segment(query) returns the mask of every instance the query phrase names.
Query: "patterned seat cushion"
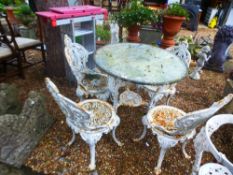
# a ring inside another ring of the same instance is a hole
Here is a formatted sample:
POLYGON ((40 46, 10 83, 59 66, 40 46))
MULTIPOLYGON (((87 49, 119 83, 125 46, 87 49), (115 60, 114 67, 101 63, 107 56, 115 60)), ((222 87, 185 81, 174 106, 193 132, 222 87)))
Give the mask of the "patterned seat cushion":
POLYGON ((108 103, 98 100, 86 100, 84 101, 79 103, 78 105, 88 113, 90 114, 91 119, 90 124, 92 127, 96 127, 101 126, 108 125, 111 121, 113 110, 113 108, 108 103))
POLYGON ((105 91, 107 88, 107 77, 97 74, 85 74, 84 79, 83 77, 82 83, 88 90, 89 91, 96 91, 100 92, 101 91, 105 91))
POLYGON ((0 59, 3 58, 7 57, 11 55, 12 55, 12 51, 8 48, 3 46, 0 46, 0 59))

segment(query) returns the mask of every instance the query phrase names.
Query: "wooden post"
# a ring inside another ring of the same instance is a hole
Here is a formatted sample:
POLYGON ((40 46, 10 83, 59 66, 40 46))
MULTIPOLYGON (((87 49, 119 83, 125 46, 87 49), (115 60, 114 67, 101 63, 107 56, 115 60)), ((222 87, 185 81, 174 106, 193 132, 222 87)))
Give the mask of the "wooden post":
MULTIPOLYGON (((41 23, 41 29, 42 27, 44 41, 46 45, 47 54, 46 71, 47 75, 51 77, 53 76, 60 77, 65 77, 66 73, 65 68, 64 44, 63 39, 63 34, 66 33, 70 33, 70 28, 66 28, 62 29, 59 27, 52 27, 51 24, 42 19, 40 19, 41 23)), ((68 6, 68 0, 34 0, 35 5, 37 11, 47 11, 52 7, 68 6)))

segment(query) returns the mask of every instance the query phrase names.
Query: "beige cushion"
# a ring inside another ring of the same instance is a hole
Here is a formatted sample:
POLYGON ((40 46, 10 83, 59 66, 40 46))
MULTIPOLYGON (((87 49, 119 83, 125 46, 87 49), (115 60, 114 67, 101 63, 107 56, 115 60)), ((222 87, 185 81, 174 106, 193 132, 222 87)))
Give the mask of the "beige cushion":
POLYGON ((32 46, 38 44, 42 43, 38 40, 33 39, 29 38, 19 37, 17 37, 15 38, 18 45, 20 49, 21 49, 32 46))
POLYGON ((0 46, 0 59, 11 55, 12 53, 12 52, 9 48, 0 46))
MULTIPOLYGON (((29 38, 19 37, 15 37, 15 39, 17 43, 19 48, 21 49, 32 46, 38 44, 42 43, 38 40, 33 39, 29 38)), ((8 39, 11 40, 11 36, 8 36, 8 39)))

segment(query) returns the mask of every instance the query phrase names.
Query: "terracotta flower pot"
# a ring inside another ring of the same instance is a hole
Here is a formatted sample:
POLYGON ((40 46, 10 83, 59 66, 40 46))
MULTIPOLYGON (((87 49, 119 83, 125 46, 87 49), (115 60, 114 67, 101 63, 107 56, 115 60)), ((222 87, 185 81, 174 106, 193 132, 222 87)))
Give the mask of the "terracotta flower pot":
POLYGON ((140 26, 136 25, 134 25, 129 27, 128 28, 128 35, 127 39, 129 42, 133 42, 137 43, 140 42, 139 33, 140 26))
POLYGON ((7 17, 11 24, 18 24, 19 22, 16 18, 14 14, 14 7, 9 7, 11 6, 5 8, 7 17))
POLYGON ((185 19, 185 17, 171 16, 164 16, 163 19, 163 26, 162 31, 164 35, 162 41, 161 47, 163 48, 167 48, 172 46, 175 45, 174 37, 179 31, 183 22, 185 19))

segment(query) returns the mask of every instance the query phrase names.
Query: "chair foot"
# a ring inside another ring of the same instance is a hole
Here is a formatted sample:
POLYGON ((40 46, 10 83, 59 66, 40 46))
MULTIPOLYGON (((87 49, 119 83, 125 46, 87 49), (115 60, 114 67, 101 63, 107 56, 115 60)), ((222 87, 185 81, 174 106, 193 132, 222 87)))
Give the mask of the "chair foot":
POLYGON ((158 167, 154 168, 154 173, 157 175, 159 175, 161 172, 161 168, 156 168, 158 167))

